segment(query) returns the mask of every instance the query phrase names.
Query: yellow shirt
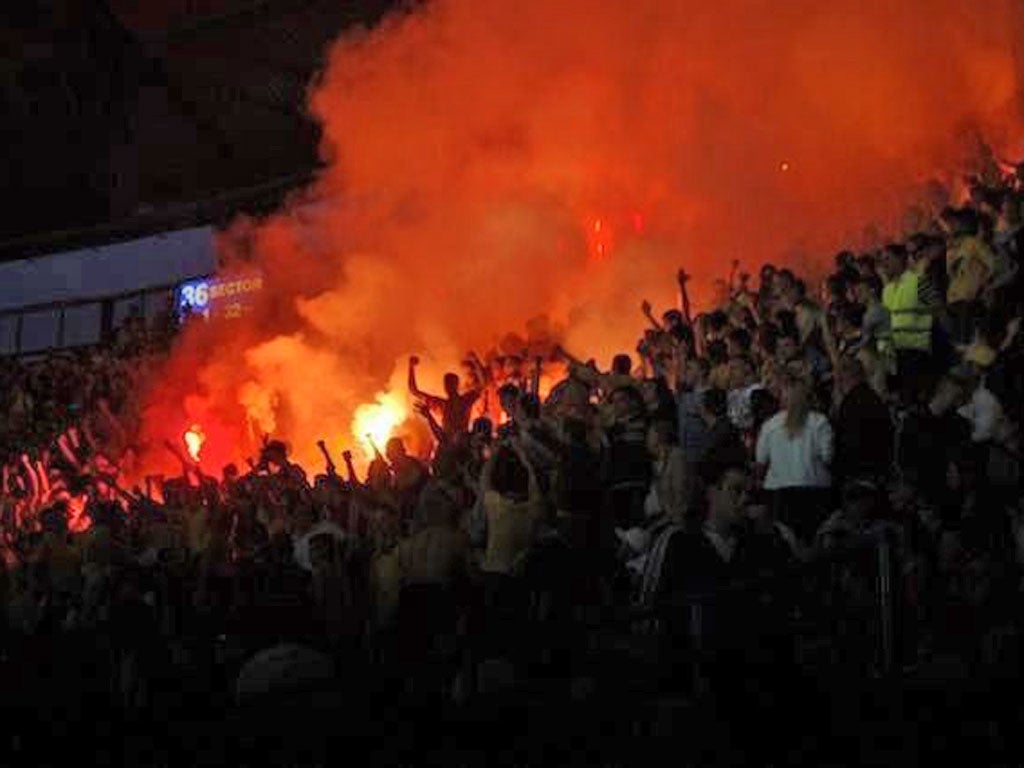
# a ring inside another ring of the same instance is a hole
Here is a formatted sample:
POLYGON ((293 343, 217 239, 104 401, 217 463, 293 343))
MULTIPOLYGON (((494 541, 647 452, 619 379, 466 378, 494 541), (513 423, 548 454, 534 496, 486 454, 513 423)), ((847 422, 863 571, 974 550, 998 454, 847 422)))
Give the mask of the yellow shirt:
POLYGON ((962 301, 972 301, 978 298, 994 269, 995 257, 991 249, 981 240, 975 237, 962 237, 953 242, 947 250, 947 268, 950 278, 947 294, 947 302, 951 303, 962 301))
POLYGON ((535 525, 541 514, 541 505, 538 499, 524 502, 514 502, 494 491, 487 491, 484 497, 484 508, 487 524, 487 544, 480 566, 481 570, 494 573, 512 573, 532 543, 535 525))

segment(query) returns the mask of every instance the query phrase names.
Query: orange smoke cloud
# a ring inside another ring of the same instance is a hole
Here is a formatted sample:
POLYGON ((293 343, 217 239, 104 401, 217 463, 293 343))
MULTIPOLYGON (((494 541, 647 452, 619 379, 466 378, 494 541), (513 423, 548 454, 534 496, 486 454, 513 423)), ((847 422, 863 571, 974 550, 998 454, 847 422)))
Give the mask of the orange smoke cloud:
POLYGON ((603 359, 634 344, 641 298, 665 305, 674 299, 673 274, 682 265, 693 275, 699 299, 735 258, 749 269, 770 258, 818 272, 839 246, 857 245, 868 223, 890 232, 932 179, 949 180, 964 169, 982 140, 1009 156, 1021 150, 1020 63, 1016 57, 1023 15, 1013 0, 918 0, 896 3, 736 0, 718 2, 481 0, 434 0, 336 42, 310 97, 311 111, 322 122, 325 169, 316 186, 269 220, 240 224, 224 237, 228 263, 241 251, 251 253, 264 271, 266 290, 249 318, 190 329, 151 399, 147 436, 201 422, 209 435, 203 459, 238 459, 267 431, 285 437, 303 460, 317 463, 316 438, 351 447, 386 420, 386 434, 408 430, 403 358, 414 352, 425 357, 424 388, 440 390, 440 375, 471 348, 486 348, 540 316, 572 347, 603 359))

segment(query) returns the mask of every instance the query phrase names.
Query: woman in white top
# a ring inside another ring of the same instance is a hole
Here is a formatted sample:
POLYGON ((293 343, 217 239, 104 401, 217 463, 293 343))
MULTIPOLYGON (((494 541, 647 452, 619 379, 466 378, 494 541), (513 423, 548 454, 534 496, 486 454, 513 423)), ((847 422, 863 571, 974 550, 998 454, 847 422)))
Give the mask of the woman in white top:
POLYGON ((778 519, 794 530, 798 536, 807 539, 813 535, 829 507, 832 479, 830 469, 834 447, 833 431, 825 415, 811 409, 809 384, 801 378, 788 375, 782 386, 782 410, 764 423, 758 436, 755 454, 756 460, 763 477, 763 488, 769 492, 778 519))

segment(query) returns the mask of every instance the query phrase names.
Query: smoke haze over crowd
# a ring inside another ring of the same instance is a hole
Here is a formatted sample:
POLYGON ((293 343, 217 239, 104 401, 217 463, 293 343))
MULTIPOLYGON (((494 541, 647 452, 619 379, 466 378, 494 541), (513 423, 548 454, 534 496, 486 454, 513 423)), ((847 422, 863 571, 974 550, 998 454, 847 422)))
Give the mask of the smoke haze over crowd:
POLYGON ((301 461, 318 462, 315 440, 353 447, 366 430, 385 436, 391 423, 405 415, 404 362, 409 353, 424 356, 423 388, 439 390, 441 372, 456 367, 467 349, 494 348, 508 332, 557 339, 606 365, 609 354, 634 346, 641 298, 662 306, 674 301, 674 272, 682 265, 694 276, 694 298, 705 303, 734 258, 752 271, 764 261, 825 266, 839 247, 862 245, 868 224, 884 232, 899 229, 908 206, 923 200, 929 180, 949 181, 965 169, 983 140, 1004 157, 1019 160, 1021 132, 1019 39, 1023 30, 1020 4, 1008 1, 917 0, 898 3, 725 0, 721 2, 433 0, 337 41, 310 93, 310 108, 323 127, 324 170, 315 186, 267 221, 240 223, 222 239, 227 271, 252 258, 264 270, 266 289, 247 319, 191 326, 151 397, 142 437, 152 445, 202 423, 210 467, 251 454, 262 432, 289 440, 301 461))

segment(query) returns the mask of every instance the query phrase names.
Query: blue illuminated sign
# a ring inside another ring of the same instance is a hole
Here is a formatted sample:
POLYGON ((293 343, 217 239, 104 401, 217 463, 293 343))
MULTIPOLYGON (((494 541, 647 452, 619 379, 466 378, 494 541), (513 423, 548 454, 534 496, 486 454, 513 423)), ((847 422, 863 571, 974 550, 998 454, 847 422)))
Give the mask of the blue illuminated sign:
POLYGON ((178 287, 176 293, 176 304, 179 313, 200 314, 209 318, 213 308, 218 314, 230 318, 241 316, 246 313, 252 295, 261 291, 263 287, 262 275, 254 273, 248 275, 225 278, 214 277, 204 278, 196 278, 182 282, 178 287))
POLYGON ((181 309, 189 308, 195 310, 205 309, 209 303, 209 296, 210 278, 196 278, 182 283, 178 286, 177 295, 177 306, 181 309))

